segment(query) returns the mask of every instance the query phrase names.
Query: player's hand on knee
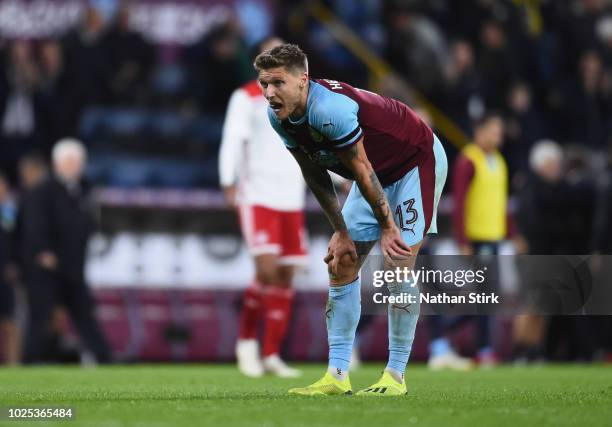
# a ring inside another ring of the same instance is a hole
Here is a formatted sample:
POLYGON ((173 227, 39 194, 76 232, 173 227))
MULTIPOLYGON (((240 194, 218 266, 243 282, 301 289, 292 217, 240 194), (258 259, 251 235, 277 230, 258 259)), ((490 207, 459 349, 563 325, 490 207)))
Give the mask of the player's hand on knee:
POLYGON ((328 273, 331 284, 345 284, 350 282, 354 280, 357 275, 358 271, 358 263, 353 260, 349 254, 344 254, 340 259, 333 271, 332 270, 332 262, 328 263, 328 273))
POLYGON ((331 278, 339 277, 344 269, 357 263, 358 258, 355 245, 348 232, 336 231, 330 240, 328 248, 328 252, 324 260, 328 265, 328 270, 331 278))
POLYGON ((399 229, 395 225, 389 228, 382 229, 380 243, 382 253, 384 257, 393 260, 399 260, 408 259, 412 254, 412 250, 409 245, 405 243, 402 239, 399 229))

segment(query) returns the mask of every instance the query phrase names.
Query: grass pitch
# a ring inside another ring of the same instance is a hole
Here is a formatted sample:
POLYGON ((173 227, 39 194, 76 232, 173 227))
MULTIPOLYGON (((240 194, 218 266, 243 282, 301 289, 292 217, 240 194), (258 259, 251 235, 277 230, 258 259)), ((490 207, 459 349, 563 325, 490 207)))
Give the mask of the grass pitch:
MULTIPOLYGON (((304 365, 305 377, 295 380, 268 378, 255 380, 242 377, 231 365, 133 365, 85 369, 74 367, 0 368, 0 406, 5 414, 7 407, 70 406, 75 410, 75 420, 59 422, 37 421, 0 421, 0 425, 17 426, 29 425, 110 426, 297 426, 387 427, 392 426, 510 426, 515 427, 538 426, 612 426, 612 366, 559 365, 521 368, 507 367, 463 373, 449 372, 433 373, 418 365, 411 365, 407 371, 408 395, 401 398, 327 397, 306 397, 288 396, 285 391, 291 387, 304 385, 318 379, 324 371, 324 365, 304 365)), ((382 365, 367 365, 350 376, 355 390, 365 387, 378 379, 382 365)))

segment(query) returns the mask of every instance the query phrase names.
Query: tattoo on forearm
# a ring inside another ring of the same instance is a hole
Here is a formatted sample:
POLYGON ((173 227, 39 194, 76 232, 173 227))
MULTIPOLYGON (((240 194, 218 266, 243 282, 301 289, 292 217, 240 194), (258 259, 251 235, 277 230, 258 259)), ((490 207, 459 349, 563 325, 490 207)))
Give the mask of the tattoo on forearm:
POLYGON ((352 170, 354 174, 359 188, 362 194, 371 206, 374 215, 381 227, 386 228, 393 222, 390 216, 390 208, 385 194, 381 184, 376 174, 367 158, 362 142, 360 141, 342 154, 341 158, 345 166, 352 170))
POLYGON ((372 171, 369 178, 376 196, 376 200, 374 205, 372 206, 374 214, 379 224, 386 224, 388 220, 389 214, 389 208, 388 204, 383 188, 374 171, 372 171))
POLYGON ((358 155, 359 154, 357 145, 354 145, 346 151, 347 155, 346 161, 350 161, 357 157, 358 155))
POLYGON ((346 231, 347 228, 343 218, 335 190, 329 176, 326 172, 322 171, 322 173, 305 173, 304 176, 309 187, 317 199, 321 207, 324 211, 330 223, 335 231, 346 231))

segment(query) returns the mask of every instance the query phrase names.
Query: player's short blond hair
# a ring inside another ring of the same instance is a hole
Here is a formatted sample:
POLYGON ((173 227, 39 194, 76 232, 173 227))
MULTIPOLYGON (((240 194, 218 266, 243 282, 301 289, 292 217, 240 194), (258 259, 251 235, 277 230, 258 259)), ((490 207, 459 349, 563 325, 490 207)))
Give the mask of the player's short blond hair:
POLYGON ((266 70, 276 68, 283 67, 290 71, 308 72, 308 61, 306 56, 299 46, 293 44, 285 43, 263 52, 256 57, 253 65, 257 71, 266 70))

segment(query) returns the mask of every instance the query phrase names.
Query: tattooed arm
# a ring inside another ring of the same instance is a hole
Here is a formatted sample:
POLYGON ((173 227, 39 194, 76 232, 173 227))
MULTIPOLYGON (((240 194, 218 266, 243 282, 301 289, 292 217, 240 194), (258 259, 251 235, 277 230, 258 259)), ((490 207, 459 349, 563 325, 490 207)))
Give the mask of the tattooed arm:
POLYGON ((295 150, 290 151, 297 161, 300 167, 305 180, 308 186, 315 196, 333 228, 334 233, 330 241, 327 254, 324 260, 328 265, 330 276, 332 283, 338 279, 339 267, 341 261, 347 254, 353 262, 357 262, 358 258, 355 245, 350 236, 342 214, 335 190, 330 177, 327 171, 314 163, 303 153, 295 150))
POLYGON ((392 211, 386 196, 373 168, 368 159, 363 144, 363 137, 358 142, 348 149, 337 153, 343 163, 353 174, 360 191, 370 205, 375 216, 381 228, 381 248, 384 254, 390 257, 397 258, 401 258, 410 255, 410 247, 403 242, 399 230, 395 224, 392 211))
POLYGON ((293 150, 291 152, 298 163, 300 167, 305 180, 308 186, 317 199, 321 207, 325 213, 330 223, 335 231, 348 231, 342 215, 339 203, 331 178, 325 169, 315 164, 303 153, 299 151, 293 150))
POLYGON ((388 201, 381 185, 367 157, 363 144, 363 138, 349 149, 337 153, 343 163, 348 169, 352 171, 359 189, 364 197, 370 205, 375 216, 382 229, 390 228, 394 226, 393 216, 388 201))

